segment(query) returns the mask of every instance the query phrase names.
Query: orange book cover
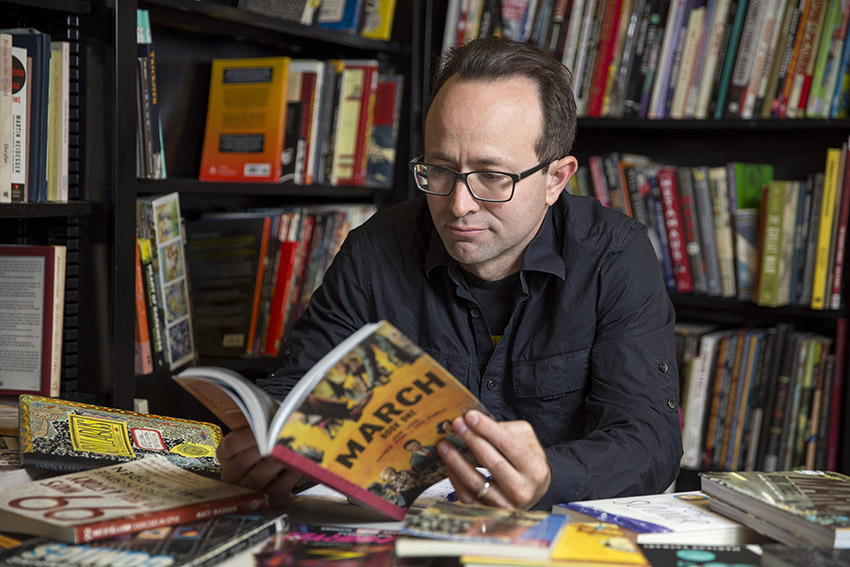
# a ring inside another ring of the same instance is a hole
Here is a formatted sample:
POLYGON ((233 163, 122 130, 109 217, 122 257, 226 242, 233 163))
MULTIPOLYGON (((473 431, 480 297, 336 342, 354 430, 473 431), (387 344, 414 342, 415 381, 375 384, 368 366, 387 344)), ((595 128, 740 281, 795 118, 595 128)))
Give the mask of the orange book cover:
POLYGON ((206 124, 199 177, 203 181, 278 182, 282 174, 281 154, 284 148, 284 129, 287 97, 286 95, 290 57, 279 56, 265 58, 213 59, 206 124))
POLYGON ((351 500, 372 508, 393 519, 401 519, 410 505, 422 491, 445 476, 444 463, 436 453, 436 443, 442 439, 463 444, 451 431, 450 421, 471 409, 487 412, 474 395, 436 361, 386 321, 365 325, 333 349, 305 374, 285 399, 279 402, 240 375, 223 368, 201 367, 189 368, 173 377, 232 429, 248 426, 252 428, 261 454, 271 454, 306 477, 346 494, 351 500))

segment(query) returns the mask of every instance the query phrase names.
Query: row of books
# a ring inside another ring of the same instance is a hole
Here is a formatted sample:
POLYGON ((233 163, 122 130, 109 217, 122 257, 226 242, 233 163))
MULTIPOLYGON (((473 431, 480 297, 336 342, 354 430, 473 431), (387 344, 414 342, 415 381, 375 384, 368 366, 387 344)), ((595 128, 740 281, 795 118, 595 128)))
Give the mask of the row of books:
POLYGON ((308 25, 312 25, 375 40, 386 41, 390 40, 395 13, 396 0, 293 0, 286 2, 271 0, 238 0, 237 8, 274 18, 308 25))
POLYGON ((818 310, 841 308, 845 301, 843 292, 846 232, 850 202, 850 168, 845 167, 848 147, 845 143, 842 148, 830 148, 826 156, 825 171, 808 175, 805 181, 774 180, 773 165, 733 161, 723 166, 677 166, 657 163, 644 156, 614 152, 590 157, 571 180, 570 191, 595 196, 604 204, 622 211, 647 225, 669 291, 675 293, 693 293, 751 301, 763 306, 803 305, 818 310))
POLYGON ((388 187, 392 184, 404 76, 394 72, 381 70, 377 59, 337 59, 328 61, 279 57, 213 60, 207 116, 199 177, 204 181, 235 181, 388 187))
POLYGON ((71 52, 71 42, 51 40, 51 36, 34 28, 0 28, 0 203, 21 202, 63 202, 68 200, 69 166, 69 139, 71 96, 76 94, 76 82, 71 80, 71 74, 76 72, 78 54, 71 52))
POLYGON ((800 330, 785 322, 769 328, 719 328, 715 325, 678 322, 676 332, 680 367, 684 454, 682 468, 701 470, 784 470, 801 467, 835 470, 837 466, 845 382, 847 319, 839 319, 835 338, 800 330))
POLYGON ((284 337, 305 308, 346 235, 375 212, 375 205, 337 204, 203 214, 201 218, 187 223, 187 267, 191 277, 190 291, 193 308, 193 322, 198 351, 202 355, 232 357, 275 356, 284 337))
POLYGON ((486 35, 497 34, 536 44, 572 70, 579 115, 594 117, 671 119, 742 118, 846 118, 850 104, 850 42, 846 42, 850 8, 840 0, 513 0, 453 0, 448 4, 443 49, 486 35))
POLYGON ((144 179, 167 179, 164 146, 156 77, 156 53, 152 36, 149 12, 145 9, 136 9, 137 23, 136 27, 137 37, 137 62, 136 85, 137 109, 136 148, 137 152, 136 163, 136 177, 144 179))

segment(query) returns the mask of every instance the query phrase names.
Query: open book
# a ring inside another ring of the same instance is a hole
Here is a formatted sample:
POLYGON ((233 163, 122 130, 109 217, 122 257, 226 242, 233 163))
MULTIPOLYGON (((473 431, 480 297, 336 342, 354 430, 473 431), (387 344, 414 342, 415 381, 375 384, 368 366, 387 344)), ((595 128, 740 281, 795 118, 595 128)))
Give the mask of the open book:
POLYGON ((488 413, 475 396, 438 363, 386 321, 363 326, 321 359, 300 380, 281 403, 238 374, 222 368, 202 367, 189 368, 174 376, 175 380, 190 392, 231 429, 251 427, 262 455, 272 455, 303 475, 337 490, 356 502, 373 508, 394 519, 402 519, 408 506, 429 486, 445 476, 444 463, 435 450, 437 442, 444 438, 463 447, 462 442, 451 431, 451 421, 472 408, 488 413))

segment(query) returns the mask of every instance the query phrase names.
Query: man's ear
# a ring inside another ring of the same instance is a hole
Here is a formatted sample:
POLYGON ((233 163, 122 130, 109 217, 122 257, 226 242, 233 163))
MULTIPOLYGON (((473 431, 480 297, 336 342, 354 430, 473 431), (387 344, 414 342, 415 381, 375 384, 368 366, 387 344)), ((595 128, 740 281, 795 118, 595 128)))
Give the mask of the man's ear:
POLYGON ((548 172, 549 178, 549 183, 547 189, 547 205, 551 205, 555 203, 571 178, 575 173, 578 167, 577 159, 572 156, 566 156, 550 164, 548 172))

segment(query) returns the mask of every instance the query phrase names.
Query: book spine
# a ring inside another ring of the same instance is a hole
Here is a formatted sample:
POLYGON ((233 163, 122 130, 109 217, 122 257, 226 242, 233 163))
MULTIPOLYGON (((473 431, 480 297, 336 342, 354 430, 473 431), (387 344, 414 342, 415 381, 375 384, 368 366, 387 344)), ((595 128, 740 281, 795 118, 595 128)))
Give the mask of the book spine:
POLYGON ((720 73, 714 91, 710 105, 709 112, 714 118, 719 119, 723 117, 726 103, 727 95, 736 58, 740 38, 744 23, 748 5, 748 0, 739 0, 734 14, 730 10, 730 16, 734 16, 728 37, 728 44, 724 46, 723 66, 719 66, 720 73))
POLYGON ((772 9, 768 0, 749 0, 747 11, 743 25, 728 90, 725 113, 727 117, 740 117, 745 92, 752 81, 752 70, 759 38, 766 11, 772 9))
POLYGON ((675 168, 661 167, 658 173, 658 181, 663 209, 668 243, 675 282, 675 292, 680 293, 688 293, 693 291, 693 277, 687 252, 677 184, 677 172, 675 168))
POLYGON ((714 227, 721 287, 721 296, 726 297, 735 297, 737 293, 735 280, 734 239, 731 212, 734 201, 730 198, 726 167, 711 167, 708 172, 712 204, 714 227))
POLYGON ((699 349, 699 355, 692 361, 690 378, 687 383, 687 389, 684 400, 683 443, 682 467, 696 469, 703 463, 703 450, 706 410, 710 403, 709 392, 712 387, 712 376, 716 366, 718 346, 722 335, 718 333, 711 333, 701 337, 699 349))
POLYGON ((839 445, 842 435, 841 429, 844 404, 845 375, 848 333, 847 329, 849 320, 845 317, 840 317, 836 323, 836 330, 834 342, 834 362, 833 383, 831 392, 828 441, 826 459, 826 467, 832 467, 827 470, 836 470, 839 460, 839 445))
POLYGON ((586 115, 592 117, 600 117, 602 108, 603 95, 611 61, 614 56, 614 45, 616 31, 620 16, 621 6, 621 0, 605 0, 601 20, 597 53, 593 68, 587 100, 586 115))
POLYGON ((714 86, 717 67, 724 41, 725 32, 730 6, 734 3, 730 0, 716 0, 709 28, 706 32, 708 34, 705 54, 693 114, 693 118, 704 119, 708 116, 708 107, 714 86))
POLYGON ((83 543, 156 528, 182 524, 227 514, 251 512, 267 507, 267 495, 249 494, 211 502, 201 503, 189 506, 126 518, 116 519, 100 522, 93 522, 73 527, 75 543, 83 543))
POLYGON ((153 263, 153 251, 152 242, 148 239, 138 239, 137 244, 140 251, 144 280, 145 292, 147 301, 148 325, 150 332, 152 354, 155 372, 167 367, 167 357, 165 349, 165 326, 161 314, 160 306, 161 300, 159 295, 153 263))
POLYGON ((780 249, 783 221, 785 183, 780 181, 770 182, 766 191, 764 204, 765 212, 765 220, 762 235, 761 254, 758 289, 758 305, 773 307, 778 305, 778 296, 780 249))
POLYGON ((845 260, 848 223, 850 216, 850 149, 844 149, 844 175, 839 189, 840 195, 836 196, 840 206, 837 212, 837 229, 834 240, 834 245, 832 286, 829 303, 830 308, 834 310, 840 309, 843 303, 843 269, 845 260))
POLYGON ((827 272, 829 261, 829 254, 832 237, 832 227, 836 204, 839 193, 838 184, 838 174, 841 158, 841 150, 837 148, 829 148, 827 154, 823 195, 820 213, 820 222, 817 240, 816 256, 815 260, 810 308, 821 310, 826 307, 826 288, 827 272))
POLYGON ((148 322, 148 314, 144 279, 144 275, 138 243, 135 245, 135 294, 136 319, 135 332, 136 336, 135 365, 135 374, 140 375, 149 374, 154 371, 154 366, 151 348, 150 333, 148 322))
POLYGON ((703 167, 694 167, 692 171, 695 200, 697 206, 698 220, 698 225, 700 233, 700 241, 703 246, 703 255, 705 260, 707 279, 707 292, 709 296, 720 296, 722 292, 714 224, 714 215, 708 169, 703 167))
POLYGON ((664 209, 660 188, 660 184, 656 175, 649 177, 650 188, 649 195, 650 210, 653 220, 653 227, 658 237, 661 259, 661 264, 664 276, 666 288, 670 292, 674 292, 676 288, 676 277, 673 269, 673 265, 668 240, 664 209))
POLYGON ((824 21, 826 10, 826 0, 814 0, 799 55, 799 60, 796 67, 797 71, 794 76, 789 94, 784 117, 795 118, 801 110, 805 112, 808 94, 813 76, 817 45, 824 21))

